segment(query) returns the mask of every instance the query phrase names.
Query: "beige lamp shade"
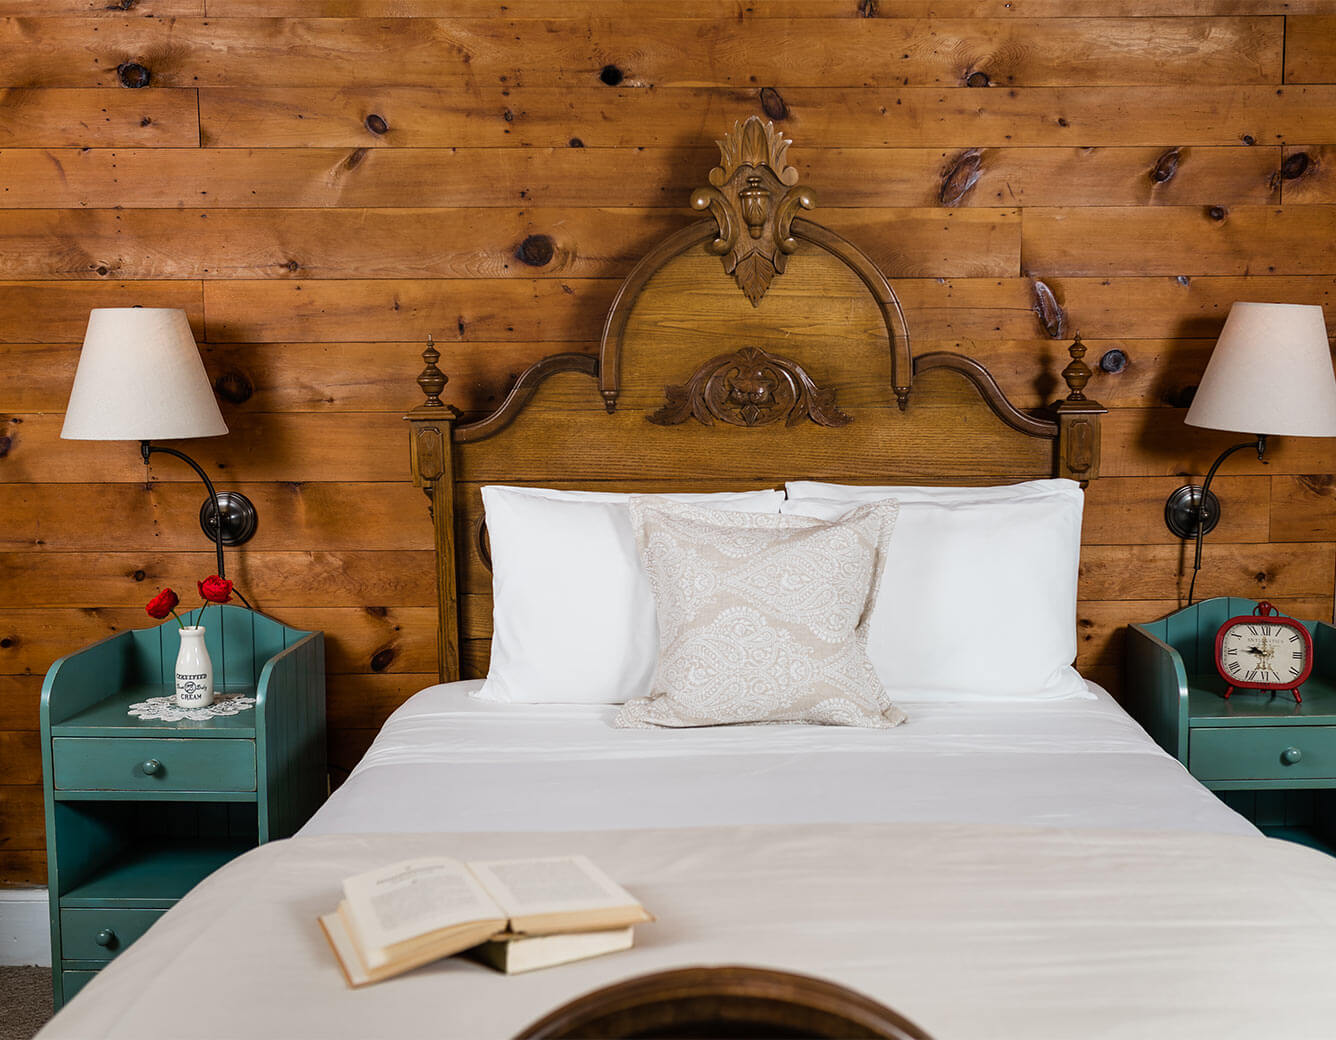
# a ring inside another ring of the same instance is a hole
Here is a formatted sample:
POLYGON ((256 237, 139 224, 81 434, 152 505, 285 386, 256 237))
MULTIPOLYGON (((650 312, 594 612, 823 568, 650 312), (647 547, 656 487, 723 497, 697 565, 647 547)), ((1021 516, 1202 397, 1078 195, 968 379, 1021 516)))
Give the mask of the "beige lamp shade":
POLYGON ((1184 421, 1191 426, 1264 435, 1336 436, 1336 379, 1321 306, 1237 301, 1232 307, 1184 421))
POLYGON ((211 387, 184 310, 168 308, 98 308, 91 312, 61 435, 65 439, 104 440, 160 440, 217 436, 228 432, 211 387))

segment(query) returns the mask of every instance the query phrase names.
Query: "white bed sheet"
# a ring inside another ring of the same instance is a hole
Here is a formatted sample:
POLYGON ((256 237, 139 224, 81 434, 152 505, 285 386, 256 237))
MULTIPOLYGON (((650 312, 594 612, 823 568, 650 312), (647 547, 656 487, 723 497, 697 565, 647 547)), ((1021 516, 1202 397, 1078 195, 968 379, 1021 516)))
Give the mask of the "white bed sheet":
POLYGON ((495 704, 470 698, 480 681, 435 685, 415 695, 393 714, 350 777, 302 830, 301 834, 591 830, 725 826, 753 824, 941 822, 1058 827, 1168 829, 1256 835, 1254 827, 1197 783, 1178 762, 1158 748, 1107 692, 1089 683, 1096 699, 1052 702, 903 703, 911 721, 891 730, 796 726, 725 727, 684 730, 617 730, 611 725, 616 706, 495 704))

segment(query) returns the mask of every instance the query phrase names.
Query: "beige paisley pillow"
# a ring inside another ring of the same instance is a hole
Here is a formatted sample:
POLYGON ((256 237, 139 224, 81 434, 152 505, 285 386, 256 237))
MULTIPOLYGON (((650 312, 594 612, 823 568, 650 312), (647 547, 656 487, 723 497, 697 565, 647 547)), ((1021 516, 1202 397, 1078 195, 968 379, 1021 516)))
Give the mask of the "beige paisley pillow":
POLYGON ((898 507, 895 502, 879 502, 858 508, 836 521, 794 516, 735 513, 635 496, 629 501, 632 523, 656 604, 659 632, 659 660, 650 696, 627 701, 616 717, 617 727, 682 727, 761 722, 793 722, 889 728, 904 721, 905 715, 891 703, 866 654, 868 628, 898 507))

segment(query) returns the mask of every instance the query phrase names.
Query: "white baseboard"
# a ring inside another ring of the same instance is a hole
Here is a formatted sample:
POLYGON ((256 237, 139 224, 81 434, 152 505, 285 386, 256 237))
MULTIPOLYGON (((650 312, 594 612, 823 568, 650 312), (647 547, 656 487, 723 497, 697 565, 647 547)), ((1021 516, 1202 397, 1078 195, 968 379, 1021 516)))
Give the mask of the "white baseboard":
POLYGON ((47 966, 51 965, 50 934, 47 892, 45 888, 22 888, 18 889, 0 889, 0 965, 36 965, 47 966))

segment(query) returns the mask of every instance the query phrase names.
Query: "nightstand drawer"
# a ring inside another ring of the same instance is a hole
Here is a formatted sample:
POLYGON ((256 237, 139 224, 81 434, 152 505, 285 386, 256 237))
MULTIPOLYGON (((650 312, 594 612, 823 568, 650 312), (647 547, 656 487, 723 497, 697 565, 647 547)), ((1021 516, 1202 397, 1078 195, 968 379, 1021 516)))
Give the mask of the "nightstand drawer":
POLYGON ((61 936, 61 957, 71 960, 110 960, 142 935, 166 910, 108 909, 65 909, 60 912, 61 936))
POLYGON ((1190 735, 1189 766, 1191 773, 1201 781, 1252 780, 1336 779, 1336 727, 1316 726, 1251 727, 1233 728, 1193 728, 1190 735))
POLYGON ((164 740, 57 737, 52 742, 54 785, 57 790, 107 790, 133 792, 166 791, 255 791, 257 774, 255 743, 248 740, 218 739, 168 739, 164 740))

